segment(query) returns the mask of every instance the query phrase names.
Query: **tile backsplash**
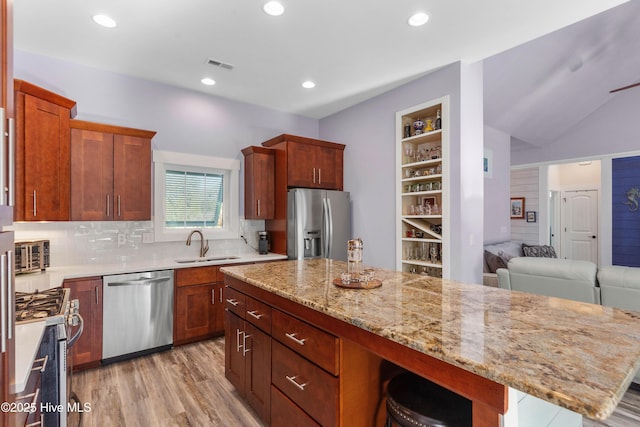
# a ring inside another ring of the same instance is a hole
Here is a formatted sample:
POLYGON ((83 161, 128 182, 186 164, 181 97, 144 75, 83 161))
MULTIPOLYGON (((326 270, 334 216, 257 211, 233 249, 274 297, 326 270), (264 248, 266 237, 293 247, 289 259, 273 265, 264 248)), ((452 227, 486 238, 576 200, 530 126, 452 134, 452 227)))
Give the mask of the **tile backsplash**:
MULTIPOLYGON (((198 255, 199 242, 187 247, 185 243, 190 230, 185 231, 184 241, 174 242, 143 243, 143 238, 148 237, 153 241, 153 221, 102 221, 100 222, 70 222, 16 223, 11 227, 15 232, 15 241, 27 240, 48 239, 51 243, 50 255, 52 267, 85 264, 98 264, 127 262, 148 259, 182 258, 198 255)), ((209 241, 210 250, 208 255, 220 255, 253 252, 258 248, 258 231, 264 230, 264 221, 256 221, 240 219, 239 235, 247 238, 246 244, 242 238, 209 241)))

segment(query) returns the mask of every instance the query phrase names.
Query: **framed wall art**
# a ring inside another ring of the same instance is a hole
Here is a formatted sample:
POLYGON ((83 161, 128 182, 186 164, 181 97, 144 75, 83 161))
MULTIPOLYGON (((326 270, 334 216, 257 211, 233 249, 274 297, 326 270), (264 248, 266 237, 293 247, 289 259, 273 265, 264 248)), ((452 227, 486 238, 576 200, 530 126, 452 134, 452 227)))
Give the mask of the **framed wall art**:
POLYGON ((510 204, 510 219, 524 219, 525 215, 525 197, 512 197, 510 204))
POLYGON ((527 211, 526 214, 526 221, 528 222, 535 223, 536 221, 536 211, 527 211))

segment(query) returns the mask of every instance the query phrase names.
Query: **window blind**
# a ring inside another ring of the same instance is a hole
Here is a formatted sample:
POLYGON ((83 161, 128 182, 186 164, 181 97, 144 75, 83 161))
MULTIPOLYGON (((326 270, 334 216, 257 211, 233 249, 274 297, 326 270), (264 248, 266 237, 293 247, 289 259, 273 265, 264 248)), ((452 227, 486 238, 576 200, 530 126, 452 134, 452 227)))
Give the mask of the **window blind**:
POLYGON ((166 170, 165 175, 165 227, 172 228, 215 227, 223 227, 223 217, 222 213, 223 201, 224 175, 171 170, 166 170))

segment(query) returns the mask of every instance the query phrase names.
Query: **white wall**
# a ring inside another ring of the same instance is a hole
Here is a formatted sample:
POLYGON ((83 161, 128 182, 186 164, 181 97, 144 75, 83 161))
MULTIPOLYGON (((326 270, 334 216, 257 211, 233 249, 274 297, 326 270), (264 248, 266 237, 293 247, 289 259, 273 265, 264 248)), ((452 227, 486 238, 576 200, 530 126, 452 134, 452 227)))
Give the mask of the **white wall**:
POLYGON ((488 244, 510 240, 511 236, 509 208, 510 188, 510 135, 489 126, 484 126, 484 146, 490 155, 491 161, 489 175, 484 177, 484 243, 488 244))

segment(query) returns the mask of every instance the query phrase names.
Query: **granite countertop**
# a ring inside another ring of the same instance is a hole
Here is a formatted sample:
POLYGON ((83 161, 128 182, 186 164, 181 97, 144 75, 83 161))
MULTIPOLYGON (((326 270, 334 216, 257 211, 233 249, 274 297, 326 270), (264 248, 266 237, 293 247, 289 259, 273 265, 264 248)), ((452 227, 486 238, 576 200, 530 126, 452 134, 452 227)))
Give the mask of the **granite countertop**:
POLYGON ((61 286, 65 279, 149 271, 209 266, 214 265, 226 265, 239 263, 262 262, 287 259, 285 255, 271 253, 263 255, 256 253, 246 253, 222 255, 213 254, 202 259, 219 258, 225 259, 213 259, 206 261, 200 259, 196 262, 184 262, 196 258, 187 258, 171 257, 155 259, 147 259, 117 263, 104 264, 99 263, 59 267, 50 267, 44 272, 39 272, 16 275, 16 290, 23 292, 33 292, 61 286))
POLYGON ((640 365, 640 313, 567 300, 380 269, 375 269, 375 276, 383 282, 382 287, 366 290, 356 290, 337 287, 331 282, 346 270, 346 262, 321 259, 315 260, 274 262, 270 264, 223 267, 222 272, 238 279, 453 365, 584 415, 593 419, 606 419, 615 409, 640 365))

